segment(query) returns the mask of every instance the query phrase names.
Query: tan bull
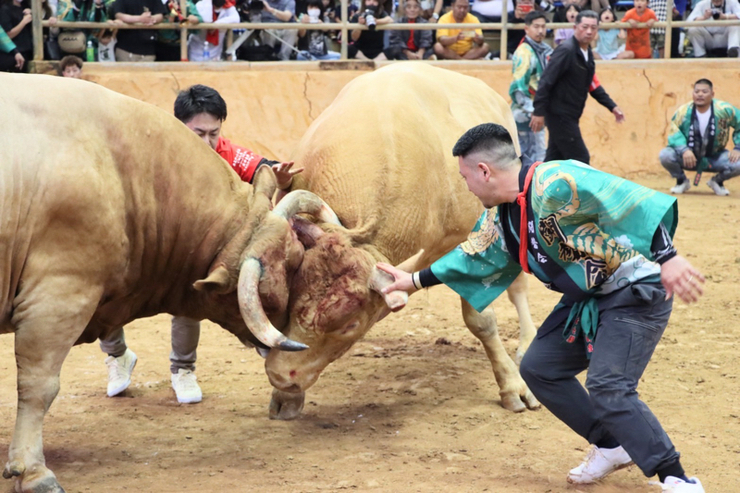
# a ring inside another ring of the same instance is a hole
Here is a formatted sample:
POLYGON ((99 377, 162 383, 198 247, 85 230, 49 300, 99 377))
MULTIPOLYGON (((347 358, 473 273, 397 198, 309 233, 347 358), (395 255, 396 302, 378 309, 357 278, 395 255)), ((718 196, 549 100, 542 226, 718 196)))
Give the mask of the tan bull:
POLYGON ((3 477, 15 479, 18 492, 63 492, 45 463, 42 442, 42 420, 58 391, 60 367, 73 344, 92 341, 135 319, 163 312, 199 319, 207 318, 229 330, 245 344, 294 350, 304 347, 288 340, 271 325, 283 326, 288 300, 287 286, 305 251, 287 222, 296 212, 305 211, 332 221, 336 218, 317 198, 306 192, 290 193, 272 213, 270 199, 275 189, 275 179, 268 166, 258 172, 254 186, 242 182, 225 161, 175 118, 154 107, 117 94, 87 82, 44 76, 0 74, 0 283, 0 333, 14 333, 18 378, 18 406, 16 424, 3 477))
MULTIPOLYGON (((296 226, 307 253, 291 285, 289 325, 283 333, 310 346, 308 350, 290 354, 273 351, 266 357, 266 371, 275 389, 270 410, 272 418, 292 419, 302 410, 304 391, 314 384, 325 367, 343 354, 389 311, 378 291, 383 281, 374 267, 377 261, 398 263, 424 248, 424 253, 407 268, 419 269, 427 266, 464 240, 482 211, 482 205, 467 189, 451 151, 456 140, 470 127, 485 122, 502 123, 516 136, 515 124, 507 103, 482 81, 424 64, 412 62, 395 64, 356 78, 344 88, 329 108, 312 124, 300 142, 294 158, 306 171, 295 179, 294 187, 309 190, 322 197, 335 211, 346 229, 297 221, 296 226)), ((526 386, 499 339, 494 312, 490 307, 480 314, 462 300, 462 315, 467 326, 482 342, 490 359, 504 408, 519 412, 539 405, 526 386)), ((526 298, 526 280, 521 276, 507 292, 520 313, 520 358, 535 334, 526 298)))

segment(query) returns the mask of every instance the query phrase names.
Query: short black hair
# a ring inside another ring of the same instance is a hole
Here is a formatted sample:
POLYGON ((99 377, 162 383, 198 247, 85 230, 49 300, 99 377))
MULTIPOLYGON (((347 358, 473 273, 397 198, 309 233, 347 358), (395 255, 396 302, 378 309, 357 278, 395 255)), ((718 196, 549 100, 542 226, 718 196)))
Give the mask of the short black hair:
POLYGON ((583 18, 592 18, 596 20, 598 25, 600 18, 599 20, 599 16, 595 11, 591 10, 582 10, 584 11, 580 11, 576 18, 575 24, 580 24, 583 18))
POLYGON ((223 122, 227 116, 227 108, 226 103, 219 93, 213 88, 199 84, 182 91, 178 95, 174 104, 174 116, 184 123, 188 122, 197 115, 203 113, 207 113, 223 122))
POLYGON ((699 84, 704 84, 708 85, 713 91, 713 84, 709 79, 703 78, 698 80, 694 83, 694 87, 699 84))
POLYGON ((544 12, 542 11, 530 11, 525 17, 524 21, 526 26, 530 26, 535 20, 540 19, 545 19, 546 23, 547 22, 547 18, 544 12))
POLYGON ((485 153, 491 165, 504 166, 514 160, 517 156, 513 141, 511 135, 507 129, 501 125, 493 123, 485 123, 476 126, 468 130, 459 138, 452 151, 453 156, 465 158, 470 155, 476 153, 485 153))
POLYGON ((73 66, 73 65, 77 66, 81 70, 83 67, 83 61, 80 57, 73 55, 67 55, 61 59, 59 66, 60 74, 64 72, 65 69, 69 66, 73 66))

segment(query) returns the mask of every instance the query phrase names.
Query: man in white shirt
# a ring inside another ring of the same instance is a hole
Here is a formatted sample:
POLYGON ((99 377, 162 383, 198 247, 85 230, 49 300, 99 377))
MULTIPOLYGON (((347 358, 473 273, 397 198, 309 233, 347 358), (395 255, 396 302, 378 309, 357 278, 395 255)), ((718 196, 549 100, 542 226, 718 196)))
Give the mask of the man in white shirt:
MULTIPOLYGON (((695 57, 707 57, 707 52, 716 49, 727 49, 728 57, 733 58, 740 56, 740 26, 712 26, 708 27, 689 27, 687 35, 692 44, 695 57)), ((697 4, 686 21, 725 20, 735 20, 740 19, 740 3, 736 0, 703 0, 697 4)))

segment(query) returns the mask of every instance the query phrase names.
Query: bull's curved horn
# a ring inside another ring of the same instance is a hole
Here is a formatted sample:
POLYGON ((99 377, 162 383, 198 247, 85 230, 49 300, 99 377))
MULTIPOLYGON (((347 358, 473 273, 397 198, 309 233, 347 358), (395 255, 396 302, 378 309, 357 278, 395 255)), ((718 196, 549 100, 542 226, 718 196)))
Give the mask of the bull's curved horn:
POLYGON ((274 208, 273 212, 286 219, 290 218, 296 214, 301 213, 307 213, 312 215, 325 222, 342 226, 337 216, 331 208, 319 197, 315 194, 306 190, 296 190, 287 194, 274 208))
POLYGON ((262 306, 259 295, 259 281, 262 269, 258 260, 254 258, 248 258, 242 263, 239 276, 238 289, 238 299, 241 316, 252 334, 260 341, 268 347, 289 351, 299 351, 309 348, 306 345, 289 339, 273 326, 266 315, 262 306))

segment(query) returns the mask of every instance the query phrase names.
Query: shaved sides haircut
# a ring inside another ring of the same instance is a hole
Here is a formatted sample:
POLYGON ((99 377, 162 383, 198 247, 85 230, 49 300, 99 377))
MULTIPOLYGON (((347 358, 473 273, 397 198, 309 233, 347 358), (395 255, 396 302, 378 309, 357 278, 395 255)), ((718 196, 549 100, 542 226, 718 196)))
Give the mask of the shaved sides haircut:
POLYGON ((499 168, 505 168, 517 158, 517 154, 510 134, 506 128, 498 124, 490 123, 485 123, 474 127, 465 132, 459 139, 455 145, 452 152, 454 157, 461 157, 464 159, 471 155, 477 155, 486 163, 499 168))

